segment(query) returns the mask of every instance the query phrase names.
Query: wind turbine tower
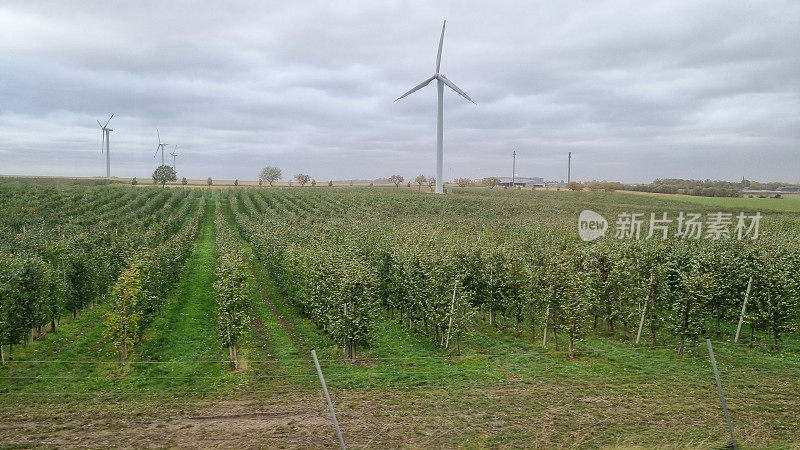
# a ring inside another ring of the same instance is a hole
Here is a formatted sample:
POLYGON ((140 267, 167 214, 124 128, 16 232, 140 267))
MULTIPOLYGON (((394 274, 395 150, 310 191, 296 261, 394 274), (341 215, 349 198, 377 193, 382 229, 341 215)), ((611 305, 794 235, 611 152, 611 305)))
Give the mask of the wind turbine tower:
POLYGON ((437 80, 438 105, 437 124, 437 150, 436 173, 436 183, 435 192, 439 194, 443 193, 443 176, 442 172, 443 156, 443 100, 444 86, 446 85, 469 101, 475 103, 469 96, 440 72, 443 41, 445 30, 446 21, 444 21, 440 38, 436 62, 435 73, 430 77, 395 100, 395 102, 421 89, 429 84, 433 79, 437 80))
POLYGON ((176 163, 175 165, 176 157, 178 156, 176 152, 178 145, 176 144, 171 154, 171 155, 173 159, 173 170, 177 171, 176 170, 176 163))
POLYGON ((107 168, 106 178, 110 180, 110 132, 114 130, 108 127, 109 122, 113 118, 114 114, 112 114, 108 120, 105 125, 101 124, 98 119, 97 123, 101 128, 101 153, 103 152, 103 148, 105 147, 106 159, 106 170, 107 168))
POLYGON ((568 152, 568 169, 567 184, 569 184, 571 180, 571 152, 568 152))
POLYGON ((512 156, 512 188, 515 184, 515 176, 516 172, 515 171, 515 167, 516 151, 513 151, 512 156))
POLYGON ((166 143, 162 143, 160 139, 160 133, 158 129, 157 128, 157 133, 159 144, 158 143, 157 149, 154 155, 154 159, 156 157, 160 149, 161 153, 161 166, 165 165, 164 164, 164 147, 168 144, 166 143))

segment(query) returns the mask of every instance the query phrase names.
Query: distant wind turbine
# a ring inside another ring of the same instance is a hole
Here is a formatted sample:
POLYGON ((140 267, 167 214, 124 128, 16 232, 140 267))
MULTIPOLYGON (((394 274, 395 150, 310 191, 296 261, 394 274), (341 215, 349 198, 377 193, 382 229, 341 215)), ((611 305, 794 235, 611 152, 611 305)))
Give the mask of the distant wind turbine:
POLYGON ((154 159, 156 157, 160 149, 161 153, 161 163, 162 167, 164 164, 164 148, 167 144, 166 143, 162 143, 160 137, 160 133, 158 129, 157 130, 157 134, 159 143, 157 147, 157 149, 154 155, 154 159))
POLYGON ((177 156, 178 156, 176 152, 178 145, 176 144, 171 154, 171 155, 173 159, 173 170, 177 171, 176 170, 176 166, 175 161, 177 156))
POLYGON ((475 103, 469 96, 445 76, 440 73, 440 69, 443 41, 445 30, 446 20, 444 20, 437 54, 435 74, 410 90, 395 100, 395 102, 421 89, 429 84, 433 79, 437 80, 438 103, 437 128, 437 151, 436 174, 436 183, 435 192, 439 194, 443 193, 443 178, 442 174, 443 154, 443 98, 444 84, 469 101, 475 103))
POLYGON ((114 114, 112 114, 104 126, 98 119, 97 123, 101 128, 101 154, 103 151, 103 147, 105 147, 107 172, 106 178, 110 180, 110 132, 114 130, 108 127, 109 122, 113 118, 114 114))

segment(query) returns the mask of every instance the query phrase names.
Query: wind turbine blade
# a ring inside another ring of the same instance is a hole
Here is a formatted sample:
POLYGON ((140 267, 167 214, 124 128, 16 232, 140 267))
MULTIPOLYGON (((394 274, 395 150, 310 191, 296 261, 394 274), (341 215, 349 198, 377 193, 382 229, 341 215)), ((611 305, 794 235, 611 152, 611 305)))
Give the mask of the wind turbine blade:
POLYGON ((102 128, 103 127, 102 123, 99 122, 99 120, 97 120, 98 125, 102 128))
POLYGON ((159 144, 161 143, 160 137, 160 133, 158 129, 157 128, 157 133, 159 144))
POLYGON ((439 43, 436 64, 436 73, 439 73, 440 69, 441 60, 443 44, 443 40, 445 32, 446 19, 443 23, 443 25, 439 43))
POLYGON ((435 79, 435 75, 427 79, 410 90, 395 100, 395 102, 409 95, 426 86, 434 79, 435 79))
POLYGON ((155 155, 154 153, 154 158, 156 157, 161 147, 160 145, 159 145, 156 150, 155 155))
MULTIPOLYGON (((104 153, 105 141, 105 131, 101 129, 101 154, 104 153)), ((99 124, 99 121, 98 122, 99 124)))
POLYGON ((469 101, 475 104, 475 102, 464 92, 446 77, 443 75, 439 75, 439 79, 449 87, 469 101))
POLYGON ((106 123, 103 127, 104 128, 106 127, 112 118, 113 118, 114 114, 112 114, 106 123))

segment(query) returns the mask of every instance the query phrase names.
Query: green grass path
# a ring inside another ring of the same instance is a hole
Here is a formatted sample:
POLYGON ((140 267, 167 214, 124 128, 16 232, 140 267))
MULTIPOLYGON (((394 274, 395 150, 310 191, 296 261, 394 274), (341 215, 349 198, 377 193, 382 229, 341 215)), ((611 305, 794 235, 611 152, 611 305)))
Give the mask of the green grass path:
POLYGON ((323 347, 330 344, 313 325, 301 319, 289 322, 275 305, 274 301, 280 297, 275 286, 261 260, 255 255, 251 246, 240 234, 228 201, 223 201, 222 208, 226 223, 236 235, 245 259, 249 264, 253 282, 250 288, 250 303, 252 311, 250 339, 242 343, 246 350, 262 361, 279 360, 284 362, 254 364, 251 371, 251 382, 254 387, 274 386, 284 380, 291 384, 309 379, 313 373, 308 362, 299 360, 310 358, 310 354, 305 350, 315 345, 323 347))
POLYGON ((230 372, 228 363, 218 362, 228 360, 228 353, 217 338, 216 304, 213 292, 213 284, 215 280, 216 254, 214 201, 207 201, 198 240, 192 253, 186 263, 183 275, 169 296, 161 312, 150 324, 132 355, 131 362, 157 361, 162 364, 133 364, 129 377, 143 388, 190 390, 194 392, 206 392, 222 386, 235 386, 243 382, 242 374, 230 372))

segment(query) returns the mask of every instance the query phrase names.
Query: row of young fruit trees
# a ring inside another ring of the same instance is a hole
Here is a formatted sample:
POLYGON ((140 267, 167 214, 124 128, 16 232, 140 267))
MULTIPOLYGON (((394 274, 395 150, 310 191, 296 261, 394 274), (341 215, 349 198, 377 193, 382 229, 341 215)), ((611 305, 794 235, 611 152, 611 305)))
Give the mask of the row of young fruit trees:
POLYGON ((144 330, 161 309, 170 292, 181 277, 184 265, 194 247, 202 221, 206 215, 213 214, 216 221, 217 260, 215 294, 218 304, 219 339, 231 352, 231 360, 236 364, 237 340, 248 324, 248 289, 251 279, 236 237, 221 216, 219 200, 212 205, 208 194, 193 190, 171 190, 68 187, 46 187, 31 185, 2 186, 0 194, 7 203, 6 219, 0 228, 2 239, 0 266, 0 361, 11 359, 14 345, 27 342, 34 337, 56 329, 64 312, 75 316, 83 309, 93 307, 103 299, 107 301, 103 334, 124 363, 131 348, 138 343, 144 330), (2 351, 5 344, 9 347, 8 354, 2 351))
POLYGON ((357 199, 357 194, 317 193, 239 191, 229 197, 240 229, 288 297, 341 346, 348 357, 355 358, 356 346, 369 346, 375 320, 381 309, 409 327, 427 333, 441 346, 459 345, 479 314, 497 326, 508 326, 543 342, 565 334, 570 358, 575 344, 588 330, 602 326, 618 338, 637 341, 642 326, 643 342, 652 346, 674 344, 683 347, 703 336, 722 333, 725 325, 738 320, 749 284, 749 301, 745 317, 752 341, 755 332, 762 333, 773 348, 778 346, 784 333, 794 331, 800 322, 800 250, 796 245, 765 237, 756 241, 620 241, 608 239, 583 244, 570 228, 523 225, 509 227, 485 220, 474 226, 451 216, 430 213, 426 205, 414 209, 419 215, 409 219, 405 210, 392 214, 392 204, 380 206, 381 199, 357 199))
MULTIPOLYGON (((12 184, 0 186, 0 199, 6 212, 0 219, 0 361, 10 357, 14 346, 56 327, 64 314, 74 315, 110 293, 104 333, 124 359, 177 281, 194 244, 203 219, 213 214, 216 224, 217 261, 215 290, 219 336, 236 363, 238 339, 248 325, 252 278, 237 235, 221 212, 229 207, 241 235, 247 239, 285 294, 354 360, 357 346, 369 346, 382 309, 399 322, 431 336, 439 345, 458 348, 480 316, 495 326, 514 327, 518 333, 545 342, 566 334, 570 357, 575 343, 591 328, 603 327, 618 338, 639 341, 640 326, 649 345, 692 342, 705 335, 722 332, 725 325, 737 320, 749 285, 749 301, 745 318, 752 343, 756 331, 777 348, 784 333, 796 330, 800 321, 800 252, 795 238, 784 242, 768 236, 757 241, 617 241, 608 239, 588 244, 577 241, 574 231, 557 222, 532 225, 520 219, 510 224, 484 213, 497 198, 461 200, 410 193, 388 195, 360 192, 237 189, 212 197, 201 191, 12 184)), ((500 204, 503 211, 519 211, 513 202, 500 204)))
POLYGON ((91 186, 3 183, 0 187, 0 199, 4 213, 0 221, 0 352, 0 362, 12 358, 14 345, 25 343, 34 337, 55 330, 64 315, 76 316, 83 309, 94 306, 110 292, 105 328, 105 336, 112 341, 123 359, 128 348, 137 342, 143 328, 156 313, 177 279, 196 238, 198 223, 205 209, 203 194, 188 190, 130 189, 91 186))

